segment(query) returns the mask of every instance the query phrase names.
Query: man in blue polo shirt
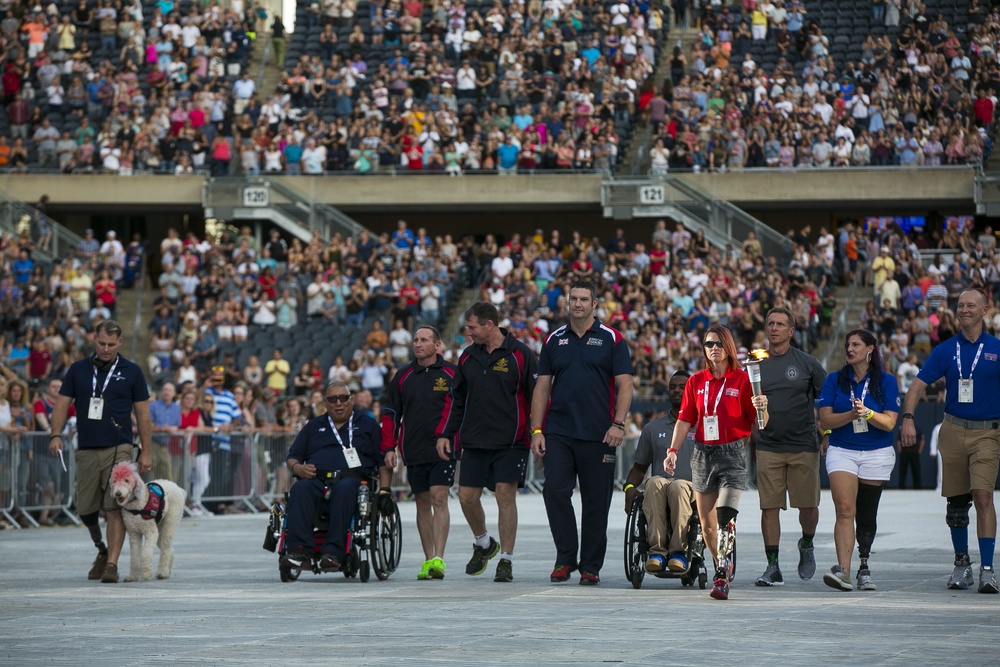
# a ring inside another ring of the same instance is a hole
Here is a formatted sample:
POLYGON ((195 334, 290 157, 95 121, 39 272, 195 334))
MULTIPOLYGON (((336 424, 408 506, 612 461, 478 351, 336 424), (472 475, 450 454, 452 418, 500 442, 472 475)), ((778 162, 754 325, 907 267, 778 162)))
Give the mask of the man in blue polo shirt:
POLYGON ((154 445, 152 478, 157 479, 169 479, 182 484, 184 477, 182 473, 179 479, 174 479, 170 447, 172 439, 175 438, 181 423, 181 411, 179 402, 175 400, 177 393, 175 385, 170 382, 164 382, 159 398, 150 403, 150 411, 152 426, 154 433, 153 439, 154 445))
POLYGON ((287 508, 287 534, 288 548, 281 565, 297 570, 308 564, 314 552, 313 524, 317 505, 325 503, 329 524, 318 565, 322 571, 338 571, 347 549, 346 538, 357 504, 358 493, 361 482, 382 465, 381 429, 372 418, 354 411, 354 395, 343 381, 333 381, 325 390, 327 413, 314 418, 307 422, 290 447, 286 461, 287 470, 298 479, 290 490, 287 508))
POLYGON ((122 328, 115 320, 105 320, 95 329, 95 354, 73 363, 66 374, 50 419, 50 454, 61 455, 64 447, 61 435, 66 422, 71 403, 76 409, 78 434, 77 469, 77 510, 99 553, 88 575, 89 580, 99 579, 105 583, 119 583, 117 561, 124 543, 125 530, 119 507, 109 493, 110 470, 117 462, 132 460, 132 413, 134 409, 142 448, 137 461, 140 474, 145 475, 151 467, 151 425, 148 388, 141 367, 118 354, 122 341, 122 328), (98 519, 103 508, 107 522, 107 546, 103 541, 98 519))
POLYGON ((607 546, 607 521, 613 492, 616 448, 623 443, 624 421, 630 407, 633 390, 632 367, 626 341, 621 333, 603 324, 595 316, 596 288, 591 281, 579 280, 571 284, 569 291, 569 324, 559 327, 546 339, 540 355, 538 380, 531 404, 532 451, 544 461, 546 483, 543 493, 548 519, 557 551, 556 565, 549 579, 554 582, 567 581, 573 570, 579 567, 581 585, 597 585, 607 546), (582 501, 582 540, 578 539, 572 496, 578 478, 582 501))
POLYGON ((988 298, 980 289, 968 288, 960 294, 956 310, 961 331, 935 348, 911 385, 904 401, 900 439, 903 446, 912 446, 917 440, 912 414, 927 385, 944 377, 946 382, 946 400, 944 421, 939 434, 939 450, 942 466, 942 495, 947 498, 946 520, 950 529, 955 555, 954 571, 947 584, 949 589, 967 590, 974 582, 968 550, 969 509, 974 502, 977 510, 977 529, 981 563, 978 592, 998 594, 998 587, 993 565, 997 524, 993 493, 1000 463, 1000 358, 1000 340, 984 331, 983 324, 988 308, 988 298))

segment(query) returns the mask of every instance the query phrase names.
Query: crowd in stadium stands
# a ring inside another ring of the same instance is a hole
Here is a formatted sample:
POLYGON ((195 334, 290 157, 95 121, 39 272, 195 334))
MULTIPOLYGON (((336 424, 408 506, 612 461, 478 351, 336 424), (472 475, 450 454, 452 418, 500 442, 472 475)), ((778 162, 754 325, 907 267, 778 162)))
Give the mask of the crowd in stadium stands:
MULTIPOLYGON (((455 174, 490 169, 502 174, 551 169, 609 172, 624 153, 637 113, 647 114, 655 128, 650 153, 652 171, 812 166, 977 164, 991 152, 994 109, 1000 82, 997 54, 1000 19, 997 9, 972 0, 955 26, 917 1, 875 2, 858 58, 849 61, 799 0, 701 2, 700 37, 687 56, 677 47, 669 59, 670 75, 660 91, 655 90, 654 64, 665 37, 663 9, 646 1, 489 3, 443 1, 328 0, 310 5, 299 16, 302 52, 285 58, 287 34, 279 16, 265 19, 248 5, 139 0, 120 3, 61 0, 44 6, 18 2, 0 3, 7 15, 0 23, 0 51, 5 116, 0 124, 0 170, 59 169, 66 172, 226 174, 416 171, 455 174), (258 91, 246 68, 253 35, 267 26, 283 72, 274 91, 258 91)), ((683 19, 687 3, 676 2, 674 10, 683 19)))
POLYGON ((746 0, 727 6, 720 2, 701 2, 700 37, 687 56, 677 47, 669 61, 670 78, 649 105, 649 119, 658 125, 650 152, 652 173, 680 170, 717 171, 747 168, 843 167, 873 165, 929 166, 979 164, 992 150, 995 110, 1000 85, 997 46, 1000 41, 1000 9, 972 0, 951 23, 918 0, 893 0, 872 3, 864 16, 845 16, 850 30, 866 37, 855 53, 846 46, 855 36, 830 36, 819 16, 811 16, 799 0, 746 0))

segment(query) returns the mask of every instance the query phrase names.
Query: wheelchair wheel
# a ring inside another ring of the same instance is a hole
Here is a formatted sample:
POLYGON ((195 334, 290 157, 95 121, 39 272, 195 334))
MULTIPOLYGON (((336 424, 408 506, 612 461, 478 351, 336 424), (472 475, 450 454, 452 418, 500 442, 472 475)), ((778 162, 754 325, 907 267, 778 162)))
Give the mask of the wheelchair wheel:
POLYGON ((362 560, 359 565, 359 578, 362 583, 367 583, 370 578, 370 563, 366 560, 362 560))
POLYGON ((279 566, 279 571, 280 581, 285 583, 297 581, 301 573, 301 570, 283 566, 279 566))
POLYGON ((632 584, 635 589, 640 589, 645 575, 645 563, 647 547, 646 540, 646 520, 641 508, 641 497, 633 505, 628 517, 626 525, 624 545, 624 560, 625 576, 632 584))
POLYGON ((700 590, 705 590, 707 587, 707 572, 703 571, 698 574, 698 582, 700 590))
POLYGON ((356 543, 353 543, 350 550, 346 555, 346 559, 342 569, 345 578, 354 578, 358 575, 360 567, 360 559, 356 543))
POLYGON ((394 502, 391 512, 376 511, 372 519, 369 544, 370 548, 370 557, 376 577, 380 580, 385 580, 396 570, 400 562, 402 541, 401 518, 397 507, 394 502))

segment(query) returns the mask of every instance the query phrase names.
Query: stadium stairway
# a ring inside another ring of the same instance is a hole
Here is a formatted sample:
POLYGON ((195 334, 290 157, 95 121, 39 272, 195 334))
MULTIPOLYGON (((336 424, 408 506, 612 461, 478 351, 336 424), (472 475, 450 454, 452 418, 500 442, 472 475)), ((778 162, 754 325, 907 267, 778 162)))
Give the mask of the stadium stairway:
MULTIPOLYGON (((619 173, 626 173, 634 176, 645 175, 649 169, 650 163, 648 152, 652 144, 652 129, 647 117, 643 114, 633 135, 633 140, 623 161, 619 173)), ((684 54, 690 53, 692 44, 698 39, 699 33, 698 28, 683 28, 675 27, 670 30, 667 44, 659 50, 659 61, 656 66, 655 81, 655 91, 661 90, 665 79, 670 77, 670 61, 674 46, 680 46, 684 54)))

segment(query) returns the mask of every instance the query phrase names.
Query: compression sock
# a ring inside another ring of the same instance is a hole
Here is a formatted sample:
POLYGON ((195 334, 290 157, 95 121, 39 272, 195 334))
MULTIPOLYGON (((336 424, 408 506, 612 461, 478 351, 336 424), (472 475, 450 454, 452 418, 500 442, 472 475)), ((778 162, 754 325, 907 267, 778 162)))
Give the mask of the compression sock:
POLYGON ((968 527, 952 527, 950 529, 953 546, 955 553, 968 553, 968 527))
POLYGON ((490 537, 488 532, 481 535, 476 536, 474 541, 475 545, 483 549, 489 548, 490 544, 490 537))
POLYGON ((800 544, 801 548, 811 548, 813 545, 813 540, 816 533, 808 534, 804 532, 800 544))
POLYGON ((972 498, 969 493, 959 496, 948 497, 946 509, 946 522, 949 527, 954 550, 956 555, 968 553, 968 537, 969 511, 972 505, 972 498))
POLYGON ((778 563, 779 545, 765 545, 765 552, 768 564, 771 565, 772 564, 777 565, 778 563))
POLYGON ((979 545, 981 564, 984 567, 992 567, 993 563, 996 540, 995 538, 978 538, 979 545))

